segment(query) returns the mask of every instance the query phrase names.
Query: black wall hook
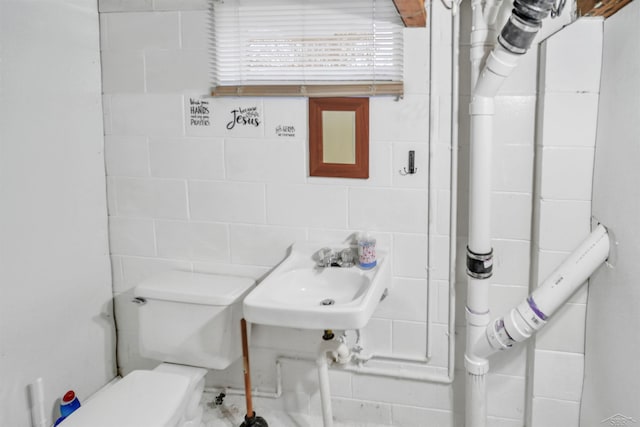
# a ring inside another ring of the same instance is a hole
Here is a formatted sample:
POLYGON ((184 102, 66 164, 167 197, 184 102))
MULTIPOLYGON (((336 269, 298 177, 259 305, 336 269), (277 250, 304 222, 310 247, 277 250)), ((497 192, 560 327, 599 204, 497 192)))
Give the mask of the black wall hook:
POLYGON ((400 173, 402 175, 415 174, 418 170, 415 166, 415 152, 414 150, 410 150, 408 156, 408 170, 406 167, 401 170, 400 173))

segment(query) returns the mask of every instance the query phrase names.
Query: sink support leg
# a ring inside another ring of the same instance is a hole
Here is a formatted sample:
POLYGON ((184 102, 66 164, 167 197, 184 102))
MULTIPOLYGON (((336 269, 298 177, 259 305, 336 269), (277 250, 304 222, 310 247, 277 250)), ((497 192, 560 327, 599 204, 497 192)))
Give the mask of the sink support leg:
POLYGON ((342 364, 347 364, 351 359, 351 352, 342 339, 336 339, 331 330, 325 330, 316 362, 318 369, 318 375, 324 427, 333 427, 333 418, 329 383, 328 362, 328 358, 331 357, 332 361, 342 364))

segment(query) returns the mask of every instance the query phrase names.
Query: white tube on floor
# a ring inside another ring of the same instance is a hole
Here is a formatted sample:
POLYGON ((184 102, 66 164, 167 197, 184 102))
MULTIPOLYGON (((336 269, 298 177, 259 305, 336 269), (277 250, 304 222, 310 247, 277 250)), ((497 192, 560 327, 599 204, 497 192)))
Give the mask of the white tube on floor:
POLYGON ((31 406, 32 427, 47 427, 49 423, 45 414, 44 403, 44 391, 43 380, 40 376, 35 382, 30 385, 30 393, 32 408, 31 406))

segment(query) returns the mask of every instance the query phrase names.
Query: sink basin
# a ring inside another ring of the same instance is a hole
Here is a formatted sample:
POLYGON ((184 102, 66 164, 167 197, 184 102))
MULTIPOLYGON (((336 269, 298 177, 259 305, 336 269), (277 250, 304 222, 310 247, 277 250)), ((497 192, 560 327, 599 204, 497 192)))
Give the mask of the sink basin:
POLYGON ((249 322, 268 325, 307 329, 360 329, 366 325, 390 283, 389 267, 386 255, 383 251, 377 250, 377 264, 374 268, 366 270, 357 267, 317 267, 314 256, 320 248, 327 247, 339 249, 345 245, 327 245, 311 242, 300 242, 293 245, 287 258, 268 275, 244 300, 244 317, 249 322))

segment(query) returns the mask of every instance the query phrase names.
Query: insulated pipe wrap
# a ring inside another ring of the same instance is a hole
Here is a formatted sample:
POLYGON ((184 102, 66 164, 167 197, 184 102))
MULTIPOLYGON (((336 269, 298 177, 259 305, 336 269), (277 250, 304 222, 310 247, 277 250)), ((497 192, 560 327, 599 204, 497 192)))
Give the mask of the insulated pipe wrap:
POLYGON ((525 54, 530 47, 541 25, 531 25, 523 21, 514 12, 510 17, 498 38, 499 43, 506 49, 515 54, 525 54))
POLYGON ((547 17, 554 5, 554 0, 514 0, 514 6, 513 13, 521 17, 525 21, 535 23, 538 27, 541 25, 541 21, 547 17))
POLYGON ((515 0, 512 14, 503 28, 498 40, 501 45, 513 53, 518 54, 524 54, 530 47, 538 31, 541 27, 541 21, 548 16, 554 5, 554 0, 515 0))
POLYGON ((493 262, 493 251, 486 254, 478 254, 473 252, 467 247, 467 259, 466 264, 467 270, 467 274, 472 277, 478 279, 486 279, 492 276, 493 262))

